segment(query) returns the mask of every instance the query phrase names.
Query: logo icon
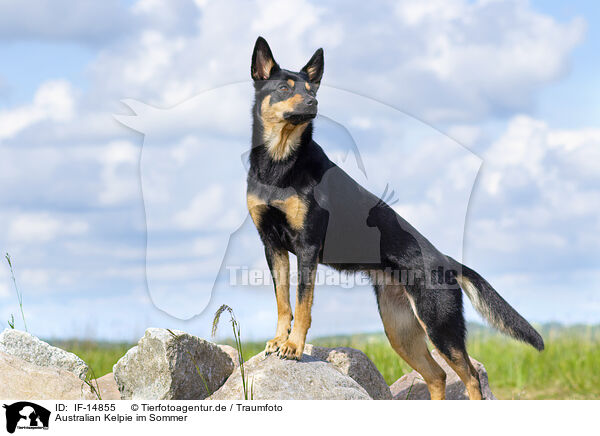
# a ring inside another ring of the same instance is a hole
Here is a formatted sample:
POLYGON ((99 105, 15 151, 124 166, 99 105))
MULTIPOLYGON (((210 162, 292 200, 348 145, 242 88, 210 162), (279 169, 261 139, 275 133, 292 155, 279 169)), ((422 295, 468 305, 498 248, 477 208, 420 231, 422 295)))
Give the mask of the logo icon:
POLYGON ((34 403, 23 401, 8 405, 4 404, 3 406, 6 410, 6 428, 9 433, 14 433, 17 428, 22 429, 48 429, 50 416, 51 412, 45 408, 34 403))

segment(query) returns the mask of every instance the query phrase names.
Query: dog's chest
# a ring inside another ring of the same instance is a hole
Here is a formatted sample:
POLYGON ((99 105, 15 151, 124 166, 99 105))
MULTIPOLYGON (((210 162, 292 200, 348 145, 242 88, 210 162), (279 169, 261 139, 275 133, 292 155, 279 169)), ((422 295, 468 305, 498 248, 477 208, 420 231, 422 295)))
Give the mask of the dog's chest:
POLYGON ((261 192, 248 192, 247 197, 247 206, 255 226, 260 229, 263 223, 263 219, 270 211, 277 210, 281 212, 285 218, 286 223, 293 231, 298 231, 303 230, 308 210, 308 204, 302 197, 294 193, 284 192, 269 193, 261 192))

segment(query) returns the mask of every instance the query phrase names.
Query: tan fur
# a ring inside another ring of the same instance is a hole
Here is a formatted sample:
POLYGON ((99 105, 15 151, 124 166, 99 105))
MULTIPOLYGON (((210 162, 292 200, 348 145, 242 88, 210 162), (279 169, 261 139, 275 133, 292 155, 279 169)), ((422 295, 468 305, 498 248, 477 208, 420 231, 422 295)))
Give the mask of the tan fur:
POLYGON ((307 91, 310 91, 311 88, 308 82, 305 82, 305 87, 307 91))
POLYGON ((421 374, 426 382, 432 399, 441 400, 445 399, 445 386, 446 374, 433 358, 428 350, 426 340, 426 334, 414 313, 404 288, 401 284, 386 283, 380 292, 378 299, 381 317, 384 325, 384 329, 392 347, 410 366, 421 374))
POLYGON ((307 203, 297 195, 293 195, 282 201, 278 200, 273 201, 273 205, 278 208, 284 213, 291 228, 297 231, 303 229, 308 209, 307 203))
POLYGON ((307 72, 308 76, 311 80, 316 77, 317 72, 317 68, 315 65, 311 65, 311 66, 307 68, 307 72))
POLYGON ((287 82, 290 87, 293 88, 295 84, 295 81, 291 79, 288 79, 287 82))
POLYGON ((252 219, 256 227, 259 227, 260 225, 262 215, 267 207, 267 203, 263 200, 256 196, 252 194, 247 194, 247 206, 252 219))
POLYGON ((447 356, 443 353, 440 352, 441 355, 464 383, 468 393, 470 400, 481 400, 482 398, 479 379, 477 371, 473 366, 467 354, 457 350, 450 350, 451 355, 447 356))
MULTIPOLYGON (((379 298, 380 313, 384 324, 384 328, 392 346, 398 354, 423 376, 427 384, 432 399, 445 399, 445 382, 446 374, 432 357, 426 345, 426 327, 422 320, 418 317, 414 301, 408 294, 402 285, 386 284, 382 293, 379 298), (388 329, 395 333, 388 333, 388 329)), ((444 358, 465 384, 470 400, 482 400, 478 375, 468 356, 457 350, 452 350, 450 357, 440 351, 440 355, 444 358)))
POLYGON ((257 80, 265 80, 269 78, 271 70, 275 64, 274 60, 271 58, 267 59, 266 59, 259 65, 260 69, 257 72, 257 73, 255 77, 257 80))
POLYGON ((315 267, 304 291, 303 298, 300 299, 298 293, 294 317, 294 324, 288 340, 279 347, 279 355, 284 358, 291 359, 301 359, 305 344, 307 334, 312 322, 311 313, 314 291, 315 277, 317 268, 315 267))
POLYGON ((293 111, 296 105, 301 102, 303 98, 300 94, 296 94, 286 100, 270 105, 271 95, 265 97, 261 104, 261 115, 263 127, 263 138, 268 151, 271 157, 275 160, 284 160, 299 144, 301 136, 309 122, 296 125, 287 122, 284 118, 284 113, 293 111))
POLYGON ((291 327, 292 317, 292 312, 290 303, 289 282, 289 256, 287 251, 274 254, 272 269, 274 277, 278 317, 276 332, 275 336, 272 340, 268 341, 265 350, 268 354, 277 351, 281 345, 288 339, 291 327))

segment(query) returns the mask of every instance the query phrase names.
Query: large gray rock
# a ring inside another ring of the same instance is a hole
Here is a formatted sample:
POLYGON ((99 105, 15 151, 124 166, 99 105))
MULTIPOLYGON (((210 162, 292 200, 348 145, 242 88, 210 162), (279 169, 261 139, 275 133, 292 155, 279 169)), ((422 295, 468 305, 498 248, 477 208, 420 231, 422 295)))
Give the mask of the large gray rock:
POLYGON ((53 346, 26 332, 6 328, 0 335, 0 351, 20 358, 30 363, 43 367, 59 368, 71 372, 84 381, 88 370, 88 367, 84 361, 74 354, 53 346))
POLYGON ((233 364, 230 357, 215 344, 180 331, 173 331, 175 338, 167 329, 149 328, 136 346, 130 349, 113 367, 114 377, 123 399, 204 399, 221 386, 233 371, 233 364), (208 385, 208 393, 204 382, 208 385))
POLYGON ((315 346, 307 344, 305 348, 304 353, 320 360, 327 361, 337 368, 343 374, 349 376, 365 389, 372 399, 379 400, 391 400, 392 396, 389 387, 383 377, 374 364, 362 351, 347 347, 341 347, 331 348, 315 346))
MULTIPOLYGON (((418 372, 412 371, 399 379, 389 387, 394 400, 430 400, 430 395, 426 384, 418 372)), ((440 355, 437 350, 433 350, 432 355, 438 364, 443 368, 447 375, 446 384, 446 400, 469 400, 468 395, 464 385, 458 376, 440 355)), ((482 392, 482 396, 484 400, 496 400, 490 388, 487 373, 483 364, 472 358, 470 359, 478 373, 482 392)))
POLYGON ((223 351, 230 357, 235 368, 239 367, 239 354, 236 348, 233 347, 229 345, 221 344, 217 344, 218 347, 223 351))
POLYGON ((71 372, 55 367, 44 367, 33 364, 15 356, 0 351, 0 399, 5 400, 92 400, 97 398, 83 381, 71 372))
MULTIPOLYGON (((289 400, 293 399, 318 400, 367 400, 371 399, 366 390, 350 377, 343 374, 332 364, 305 354, 300 361, 282 359, 274 354, 267 356, 263 352, 246 361, 244 365, 247 382, 249 399, 264 400, 289 400)), ((209 398, 215 400, 238 400, 244 398, 240 368, 237 368, 222 387, 209 398)))

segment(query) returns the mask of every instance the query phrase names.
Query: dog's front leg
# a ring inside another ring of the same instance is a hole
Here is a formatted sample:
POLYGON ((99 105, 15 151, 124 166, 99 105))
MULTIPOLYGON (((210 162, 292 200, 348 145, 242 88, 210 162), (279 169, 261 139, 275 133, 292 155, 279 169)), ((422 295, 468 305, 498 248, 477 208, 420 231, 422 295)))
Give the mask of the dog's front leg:
POLYGON ((274 338, 266 343, 265 353, 269 354, 277 351, 281 345, 287 340, 290 332, 292 319, 289 290, 289 256, 287 251, 283 250, 275 250, 269 247, 265 247, 265 253, 270 270, 273 277, 276 297, 278 318, 276 332, 274 338))
POLYGON ((295 310, 295 319, 293 327, 288 340, 280 346, 278 353, 280 357, 287 359, 295 359, 300 360, 304 349, 306 337, 311 324, 311 312, 317 266, 317 255, 316 250, 307 250, 308 252, 298 254, 298 276, 297 299, 295 310))

